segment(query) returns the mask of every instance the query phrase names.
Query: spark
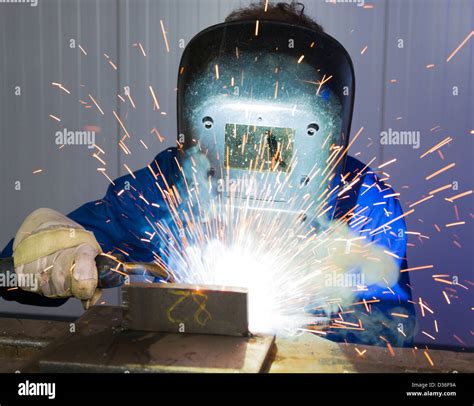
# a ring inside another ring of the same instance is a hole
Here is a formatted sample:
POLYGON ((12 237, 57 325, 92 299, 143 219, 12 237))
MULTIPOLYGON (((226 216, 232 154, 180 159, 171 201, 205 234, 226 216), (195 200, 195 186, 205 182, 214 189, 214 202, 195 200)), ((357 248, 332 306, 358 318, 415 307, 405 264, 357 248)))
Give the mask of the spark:
POLYGON ((107 60, 110 65, 115 70, 117 70, 117 68, 116 64, 115 64, 111 61, 109 56, 108 55, 104 53, 103 56, 104 54, 104 56, 107 60))
POLYGON ((139 140, 140 142, 144 147, 144 148, 148 150, 149 149, 147 145, 146 145, 142 139, 139 140))
POLYGON ((448 57, 446 61, 446 62, 450 62, 450 61, 460 50, 474 34, 474 31, 471 31, 468 35, 459 45, 448 57))
POLYGON ((52 85, 57 87, 62 90, 68 94, 70 94, 72 93, 61 84, 60 83, 52 82, 52 85))
POLYGON ((160 110, 160 107, 157 98, 153 89, 151 85, 149 86, 149 90, 152 96, 156 110, 160 110))
POLYGON ((434 195, 434 194, 438 193, 447 189, 452 189, 452 184, 448 184, 433 190, 429 192, 430 195, 434 195))
MULTIPOLYGON (((450 137, 448 137, 446 138, 431 148, 421 155, 420 158, 423 158, 428 155, 434 152, 445 145, 449 144, 453 139, 450 137)), ((434 128, 436 128, 435 126, 434 128)))
POLYGON ((322 80, 316 83, 317 85, 318 83, 318 88, 316 93, 318 96, 321 89, 322 86, 326 83, 333 77, 332 75, 327 78, 326 79, 326 75, 324 73, 322 80))
POLYGON ((466 224, 465 223, 465 221, 458 221, 460 222, 455 222, 446 224, 445 227, 447 228, 457 226, 466 224))
POLYGON ((366 50, 367 52, 368 46, 367 44, 361 51, 361 53, 360 51, 361 55, 365 54, 366 50))
POLYGON ((217 64, 215 64, 215 72, 216 80, 219 80, 219 65, 217 64))
POLYGON ((164 40, 167 52, 168 52, 169 54, 170 50, 166 33, 163 21, 161 20, 160 19, 160 24, 162 33, 164 40))
POLYGON ((144 57, 148 56, 147 55, 144 49, 144 48, 141 43, 138 43, 138 45, 144 57))
POLYGON ((302 55, 301 55, 297 62, 299 64, 302 62, 305 56, 304 54, 302 55))
POLYGON ((89 94, 89 97, 95 105, 101 114, 104 115, 104 112, 97 102, 91 94, 89 94))
POLYGON ((434 364, 430 356, 427 351, 422 352, 424 353, 424 354, 431 366, 434 366, 434 364))
POLYGON ((446 198, 444 199, 452 203, 454 201, 458 199, 469 195, 473 193, 473 190, 469 190, 469 191, 464 192, 448 198, 446 198))
POLYGON ((259 32, 259 28, 260 22, 259 20, 256 20, 255 31, 255 36, 258 36, 259 32))
POLYGON ((435 337, 431 335, 424 331, 421 332, 421 333, 433 340, 435 340, 435 337))
POLYGON ((432 195, 431 193, 430 195, 415 202, 409 205, 410 208, 415 207, 415 206, 424 202, 434 197, 433 193, 432 195))
POLYGON ((104 165, 105 167, 106 163, 106 162, 100 158, 97 154, 93 154, 92 156, 101 162, 103 166, 104 165))
POLYGON ((401 272, 409 272, 417 270, 430 269, 431 269, 435 266, 431 265, 427 265, 423 266, 420 266, 411 268, 407 268, 400 271, 401 272))
POLYGON ((405 318, 409 318, 410 316, 406 314, 392 312, 391 315, 397 317, 405 318))
POLYGON ((391 344, 387 341, 386 340, 386 344, 389 351, 392 357, 395 357, 395 353, 391 344))
POLYGON ((86 56, 87 56, 87 53, 83 47, 79 44, 78 46, 82 53, 86 56))
POLYGON ((123 165, 126 170, 127 170, 134 180, 135 178, 136 180, 136 177, 129 167, 124 162, 123 165))
POLYGON ((43 169, 38 169, 36 170, 35 170, 31 173, 36 174, 44 172, 43 171, 43 169))
POLYGON ((156 128, 153 128, 150 132, 150 133, 154 133, 158 139, 160 143, 164 141, 164 139, 161 135, 156 128))
POLYGON ((58 117, 51 114, 49 114, 49 118, 50 117, 55 120, 59 122, 61 122, 61 119, 58 117))
POLYGON ((97 170, 105 176, 109 181, 112 185, 115 185, 114 181, 108 176, 105 170, 105 168, 98 168, 97 170), (98 169, 103 169, 101 170, 98 169))
POLYGON ((380 165, 379 165, 378 169, 381 169, 397 161, 397 159, 395 158, 393 159, 388 161, 380 165))
POLYGON ((125 133, 128 138, 130 138, 130 136, 127 130, 122 121, 119 117, 115 111, 113 111, 113 113, 116 119, 125 133))
POLYGON ((424 179, 426 180, 430 180, 436 176, 454 167, 455 167, 455 163, 450 163, 452 164, 449 164, 435 172, 429 175, 424 179))
POLYGON ((403 214, 389 221, 381 226, 370 232, 370 235, 372 235, 381 230, 386 228, 387 227, 391 224, 411 214, 416 210, 412 209, 403 214))

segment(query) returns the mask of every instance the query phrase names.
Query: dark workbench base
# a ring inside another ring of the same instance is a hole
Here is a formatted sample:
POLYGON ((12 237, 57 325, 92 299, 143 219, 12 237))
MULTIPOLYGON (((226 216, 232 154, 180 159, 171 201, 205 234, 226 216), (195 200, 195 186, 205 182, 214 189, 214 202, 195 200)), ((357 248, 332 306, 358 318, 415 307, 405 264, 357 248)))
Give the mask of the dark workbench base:
POLYGON ((70 323, 63 321, 0 318, 0 372, 35 372, 56 370, 105 371, 140 371, 155 372, 159 371, 222 372, 269 370, 269 372, 317 372, 321 373, 350 372, 474 372, 474 354, 429 349, 428 354, 434 365, 430 364, 423 348, 417 349, 394 348, 392 353, 386 348, 334 343, 317 336, 307 334, 294 338, 277 338, 271 356, 267 361, 262 354, 267 354, 272 338, 247 338, 245 354, 242 345, 231 340, 243 340, 239 337, 197 336, 191 338, 180 335, 129 332, 124 336, 120 328, 120 308, 98 305, 75 322, 75 332, 70 332, 70 323), (200 351, 214 349, 214 359, 206 363, 200 351), (68 358, 77 363, 63 368, 68 358), (84 345, 91 356, 81 355, 84 345), (73 353, 64 352, 69 348, 74 348, 73 353), (208 337, 212 341, 206 341, 200 337, 208 337), (171 347, 180 351, 170 352, 171 347))

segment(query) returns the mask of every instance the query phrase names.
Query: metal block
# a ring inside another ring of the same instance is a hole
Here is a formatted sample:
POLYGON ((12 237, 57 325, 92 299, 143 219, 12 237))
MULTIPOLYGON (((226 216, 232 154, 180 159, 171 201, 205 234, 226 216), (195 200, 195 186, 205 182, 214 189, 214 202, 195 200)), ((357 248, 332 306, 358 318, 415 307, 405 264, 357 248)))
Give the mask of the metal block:
POLYGON ((131 283, 122 287, 122 298, 123 318, 122 327, 129 330, 161 332, 211 334, 234 336, 248 336, 247 290, 238 288, 229 288, 213 286, 201 286, 182 284, 167 284, 131 283))

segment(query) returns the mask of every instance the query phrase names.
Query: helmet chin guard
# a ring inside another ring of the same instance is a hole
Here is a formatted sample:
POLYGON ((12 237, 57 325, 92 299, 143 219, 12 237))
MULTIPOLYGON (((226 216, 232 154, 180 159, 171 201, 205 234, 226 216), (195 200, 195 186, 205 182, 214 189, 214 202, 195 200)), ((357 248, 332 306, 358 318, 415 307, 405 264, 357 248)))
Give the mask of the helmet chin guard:
POLYGON ((288 23, 260 20, 225 23, 213 26, 201 32, 190 41, 182 56, 178 79, 178 141, 182 152, 198 148, 209 160, 211 168, 209 172, 214 190, 223 199, 233 199, 233 204, 257 210, 283 211, 304 218, 314 218, 324 211, 326 218, 332 218, 335 203, 331 198, 337 190, 344 167, 353 108, 355 84, 352 62, 346 50, 329 35, 288 23))

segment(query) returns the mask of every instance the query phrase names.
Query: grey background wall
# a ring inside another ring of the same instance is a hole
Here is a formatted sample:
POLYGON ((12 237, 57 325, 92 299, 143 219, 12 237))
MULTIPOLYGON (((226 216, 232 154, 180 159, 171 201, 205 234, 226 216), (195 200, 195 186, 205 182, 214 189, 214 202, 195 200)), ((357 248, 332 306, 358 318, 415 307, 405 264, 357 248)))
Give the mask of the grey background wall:
MULTIPOLYGON (((3 186, 0 201, 0 245, 5 246, 26 215, 37 207, 50 207, 67 213, 82 203, 102 196, 109 182, 96 168, 105 168, 107 176, 114 178, 126 172, 124 164, 134 170, 144 166, 161 150, 176 143, 175 89, 178 63, 183 50, 180 40, 185 44, 203 28, 222 21, 230 11, 251 1, 223 0, 38 0, 38 6, 0 3, 0 182, 3 186), (93 128, 99 131, 96 142, 105 153, 100 155, 105 165, 91 155, 96 151, 79 146, 58 147, 54 142, 56 130, 93 128), (125 121, 132 138, 126 142, 132 154, 127 154, 117 145, 123 133, 113 115, 114 110, 125 121), (149 90, 151 84, 158 98, 160 111, 154 109, 149 90), (89 98, 90 93, 104 111, 103 116, 89 98), (70 95, 56 86, 52 82, 64 84, 70 95), (166 45, 160 20, 165 28, 169 51, 166 45)), ((414 300, 422 299, 435 313, 418 314, 419 328, 418 343, 472 346, 472 289, 473 266, 471 251, 473 243, 472 195, 449 203, 443 198, 473 189, 473 59, 473 38, 447 63, 447 58, 474 28, 474 2, 470 0, 365 0, 365 8, 356 3, 330 3, 323 0, 301 0, 306 6, 306 13, 321 23, 327 32, 339 40, 351 54, 356 70, 357 90, 352 134, 365 127, 350 153, 367 162, 374 158, 373 169, 395 157, 397 161, 383 169, 390 177, 387 181, 399 193, 404 210, 436 188, 448 184, 452 186, 420 206, 407 219, 410 234, 408 256, 410 267, 433 264, 434 268, 411 272, 414 300), (389 129, 421 132, 421 148, 380 144, 380 133, 389 129), (421 154, 448 136, 454 140, 441 151, 420 159, 421 154), (433 274, 444 274, 449 282, 455 276, 464 287, 434 281, 433 274), (453 161, 454 168, 428 181, 426 176, 453 161), (446 224, 456 221, 467 221, 464 226, 445 228, 446 224), (449 295, 451 304, 447 305, 443 290, 449 295), (424 332, 437 337, 435 343, 424 332)), ((0 312, 75 316, 83 311, 78 301, 72 300, 58 309, 44 309, 0 301, 0 312)), ((118 304, 119 292, 111 290, 104 295, 104 303, 118 304)))

